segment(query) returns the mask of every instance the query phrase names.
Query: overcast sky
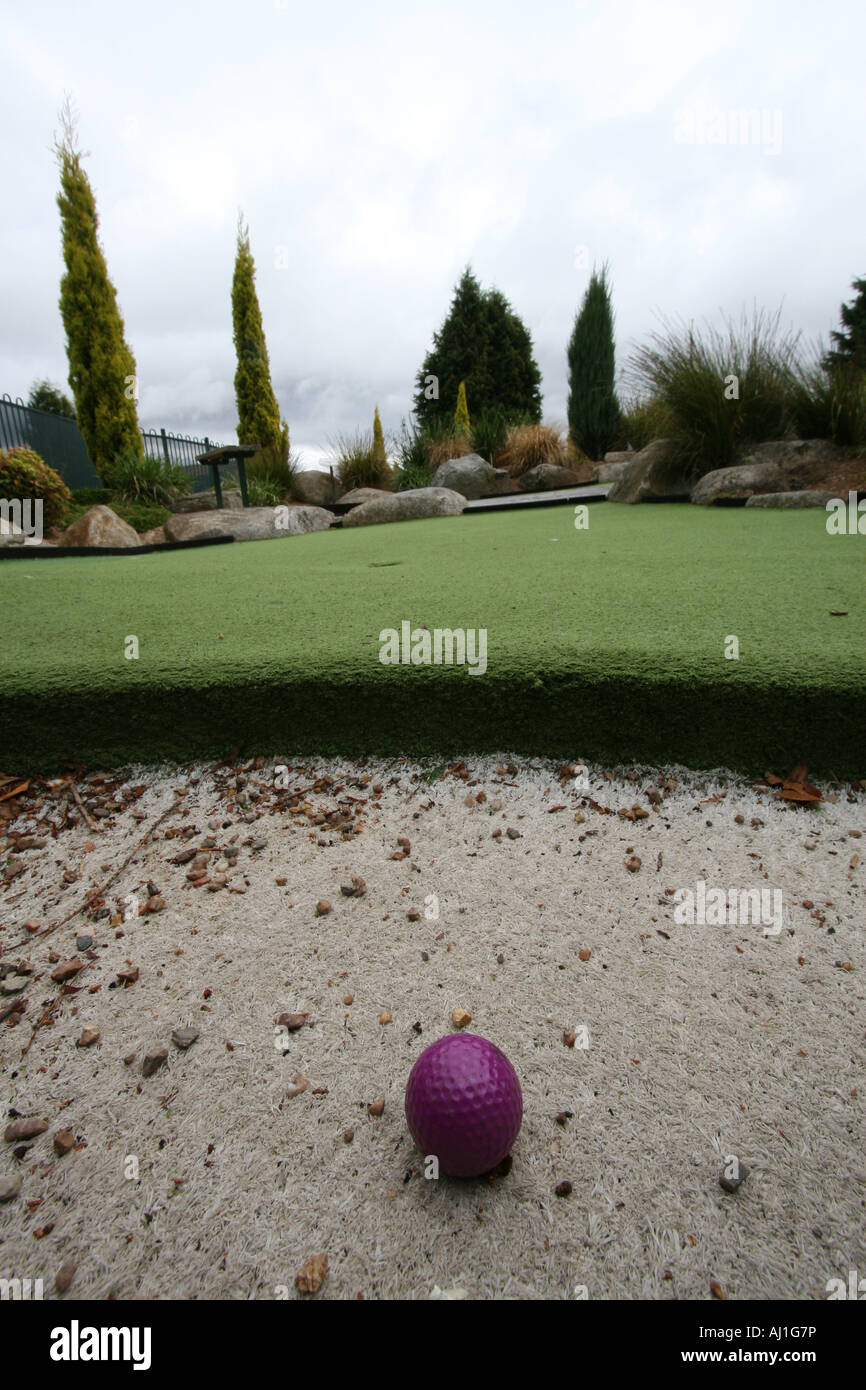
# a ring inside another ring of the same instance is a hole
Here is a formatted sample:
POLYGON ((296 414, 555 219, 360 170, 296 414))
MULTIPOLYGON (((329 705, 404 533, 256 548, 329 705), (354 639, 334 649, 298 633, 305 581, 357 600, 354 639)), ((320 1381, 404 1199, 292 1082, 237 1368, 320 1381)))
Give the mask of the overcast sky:
POLYGON ((567 339, 594 262, 610 264, 620 366, 664 315, 716 322, 757 302, 812 341, 834 329, 852 277, 866 275, 864 171, 866 8, 861 0, 725 0, 468 0, 464 2, 231 0, 197 3, 0 2, 0 113, 3 209, 0 225, 0 391, 25 397, 35 377, 47 376, 69 388, 57 289, 62 271, 53 138, 65 92, 79 111, 79 136, 100 217, 100 235, 139 372, 141 424, 235 442, 230 290, 239 206, 248 220, 275 391, 295 447, 312 466, 336 434, 370 426, 376 403, 388 433, 410 409, 414 378, 464 265, 504 292, 531 332, 542 376, 545 418, 565 421, 567 339), (739 111, 758 113, 741 129, 739 111))

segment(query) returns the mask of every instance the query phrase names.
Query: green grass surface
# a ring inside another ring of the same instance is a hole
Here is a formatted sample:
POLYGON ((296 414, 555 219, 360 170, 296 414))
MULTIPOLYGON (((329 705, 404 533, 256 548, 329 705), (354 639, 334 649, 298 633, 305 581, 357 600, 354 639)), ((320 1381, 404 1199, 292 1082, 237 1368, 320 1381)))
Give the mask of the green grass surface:
POLYGON ((506 750, 538 755, 785 771, 802 759, 816 775, 863 776, 866 713, 866 541, 860 536, 828 536, 822 511, 780 512, 664 505, 628 507, 600 503, 589 507, 589 530, 574 530, 572 506, 412 522, 165 554, 0 563, 4 624, 0 669, 3 769, 51 769, 63 758, 90 764, 224 756, 240 743, 251 754, 443 754, 506 750), (459 667, 382 666, 378 633, 405 620, 413 627, 487 629, 488 670, 478 677, 459 667), (724 660, 727 635, 739 637, 740 661, 724 660), (123 658, 128 635, 139 637, 140 660, 123 658))

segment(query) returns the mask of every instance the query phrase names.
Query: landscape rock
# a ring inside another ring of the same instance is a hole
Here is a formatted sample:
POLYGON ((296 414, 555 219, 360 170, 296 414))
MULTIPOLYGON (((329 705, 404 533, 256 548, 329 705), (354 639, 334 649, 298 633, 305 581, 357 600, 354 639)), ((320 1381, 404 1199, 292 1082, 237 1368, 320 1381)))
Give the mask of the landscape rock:
POLYGON ((710 471, 698 480, 691 491, 691 501, 698 505, 711 505, 727 502, 745 501, 751 496, 808 490, 811 483, 827 468, 843 456, 837 446, 826 440, 768 441, 750 448, 734 466, 710 471))
POLYGON ((620 481, 626 474, 637 456, 635 452, 625 454, 613 454, 605 456, 605 460, 594 467, 590 475, 590 483, 614 483, 620 481))
POLYGON ((138 547, 141 543, 137 532, 117 515, 109 506, 101 504, 91 508, 64 530, 59 542, 59 546, 73 546, 129 548, 138 547))
POLYGON ((319 506, 325 506, 334 499, 339 490, 339 483, 332 479, 328 472, 320 470, 304 470, 297 474, 292 490, 293 495, 299 502, 319 506))
POLYGON ((684 486, 676 487, 667 482, 662 468, 668 456, 669 440, 655 440, 633 456, 633 460, 619 479, 615 480, 607 496, 607 500, 632 504, 652 500, 659 500, 682 493, 688 495, 688 488, 684 486))
POLYGON ((580 485, 577 474, 573 470, 559 465, 548 463, 542 463, 528 470, 519 477, 518 484, 520 490, 526 492, 532 492, 567 488, 580 485))
MULTIPOLYGON (((217 509, 216 491, 212 489, 193 493, 177 499, 172 505, 171 509, 174 514, 193 514, 217 509)), ((235 510, 243 508, 243 501, 239 490, 222 488, 222 508, 235 510)))
POLYGON ((142 1076, 149 1077, 152 1075, 167 1061, 168 1055, 167 1049, 163 1048, 148 1052, 143 1059, 141 1071, 142 1076))
POLYGON ((164 544, 166 540, 165 530, 163 526, 158 526, 139 534, 140 544, 164 544))
POLYGON ((360 487, 351 490, 337 499, 340 504, 355 506, 381 497, 390 495, 387 489, 368 487, 360 487))
POLYGON ((239 510, 224 509, 190 514, 172 515, 165 523, 165 534, 169 542, 211 538, 228 535, 239 541, 274 539, 327 529, 335 522, 333 513, 315 506, 295 506, 282 509, 271 507, 251 507, 239 510))
POLYGON ((343 528, 442 516, 456 516, 462 513, 466 504, 466 496, 454 490, 440 487, 426 487, 387 495, 362 504, 354 508, 342 518, 343 528))
POLYGON ((507 470, 495 468, 478 454, 473 453, 443 462, 436 470, 432 482, 433 488, 453 490, 467 499, 477 499, 484 496, 499 495, 509 490, 510 475, 507 470))
POLYGON ((746 506, 779 509, 825 508, 827 502, 833 499, 834 493, 811 490, 754 494, 746 499, 746 506))
POLYGON ((10 1201, 20 1193, 21 1187, 21 1176, 16 1174, 10 1177, 0 1178, 0 1203, 4 1203, 10 1201))

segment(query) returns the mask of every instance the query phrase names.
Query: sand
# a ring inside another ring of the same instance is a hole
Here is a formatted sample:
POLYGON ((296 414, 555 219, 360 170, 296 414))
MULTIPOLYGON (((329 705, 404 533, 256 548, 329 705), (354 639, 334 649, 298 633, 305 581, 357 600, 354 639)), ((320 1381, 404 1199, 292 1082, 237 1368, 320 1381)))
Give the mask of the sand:
MULTIPOLYGON (((51 1122, 20 1160, 0 1144, 0 1180, 20 1175, 21 1192, 0 1207, 0 1278, 42 1278, 49 1298, 61 1264, 76 1262, 69 1298, 227 1298, 711 1299, 711 1283, 728 1299, 827 1298, 827 1281, 864 1267, 864 852, 866 793, 822 782, 818 807, 791 806, 726 772, 589 767, 580 787, 554 763, 469 758, 465 768, 428 784, 433 768, 404 761, 293 763, 282 778, 291 790, 331 777, 291 815, 271 765, 249 767, 238 790, 235 768, 127 769, 126 788, 143 788, 114 816, 92 817, 98 785, 78 784, 95 829, 79 818, 42 848, 20 850, 25 866, 0 892, 0 966, 28 958, 34 969, 20 995, 28 1004, 17 1025, 0 1024, 5 1110, 51 1122), (401 1104, 408 1070, 425 1045, 450 1030, 454 1007, 510 1056, 523 1085, 524 1120, 508 1175, 470 1181, 426 1180, 401 1104), (706 886, 780 893, 778 922, 678 923, 674 896, 706 886), (212 877, 228 843, 241 847, 225 888, 194 887, 171 857, 213 836, 212 877), (23 922, 37 919, 46 933, 114 872, 161 815, 176 806, 107 891, 99 920, 83 913, 50 934, 29 936, 23 922), (32 1026, 59 992, 48 952, 86 964, 31 1042, 32 1026), (307 1257, 326 1252, 329 1271, 317 1295, 299 1294, 293 1280, 307 1257), (355 797, 354 834, 309 819, 355 797), (734 1194, 721 1189, 719 1170, 733 1156, 752 1170, 734 1194), (165 1047, 169 1058, 151 1077, 141 1075, 144 1054, 165 1047), (133 916, 149 897, 148 879, 162 894, 164 909, 133 916), (274 1026, 283 1011, 309 1014, 298 1032, 274 1026), (52 1136, 66 1128, 75 1136, 72 1152, 55 1155, 52 1136), (184 1024, 199 1030, 187 1051, 170 1040, 184 1024), (363 896, 342 896, 354 873, 367 881, 363 896), (77 1047, 84 1026, 100 1029, 99 1043, 77 1047), (649 814, 633 822, 614 813, 638 805, 649 814), (399 836, 412 842, 407 858, 393 859, 399 836), (75 949, 81 932, 95 938, 91 954, 75 949), (118 972, 137 967, 135 984, 117 984, 118 972), (380 1118, 366 1107, 384 1096, 380 1118)), ((19 834, 46 834, 21 805, 5 826, 5 863, 19 834)), ((55 785, 41 811, 63 820, 70 789, 55 785)))

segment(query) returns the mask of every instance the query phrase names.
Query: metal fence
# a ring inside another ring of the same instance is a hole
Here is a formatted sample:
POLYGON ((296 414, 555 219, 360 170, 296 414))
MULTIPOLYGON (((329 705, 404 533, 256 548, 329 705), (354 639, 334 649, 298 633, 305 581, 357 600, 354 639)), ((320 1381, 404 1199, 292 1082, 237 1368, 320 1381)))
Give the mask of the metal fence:
POLYGON ((152 458, 164 458, 166 462, 183 468, 188 474, 190 484, 192 491, 202 491, 212 486, 212 472, 209 466, 196 462, 196 455, 221 446, 218 442, 207 439, 195 439, 189 436, 169 434, 164 429, 142 431, 146 456, 152 458))
MULTIPOLYGON (((88 487, 99 488, 102 484, 89 457, 84 439, 75 421, 50 411, 30 408, 20 399, 5 394, 0 397, 0 448, 26 447, 35 450, 63 479, 71 490, 88 487)), ((196 461, 196 455, 221 446, 217 441, 172 434, 163 429, 142 431, 145 456, 163 459, 186 470, 192 491, 200 491, 212 486, 212 470, 196 461)))
POLYGON ((19 397, 14 402, 7 393, 0 397, 0 448, 26 447, 35 450, 63 479, 71 490, 87 487, 97 488, 102 486, 88 454, 84 440, 74 420, 49 411, 27 407, 19 397))

